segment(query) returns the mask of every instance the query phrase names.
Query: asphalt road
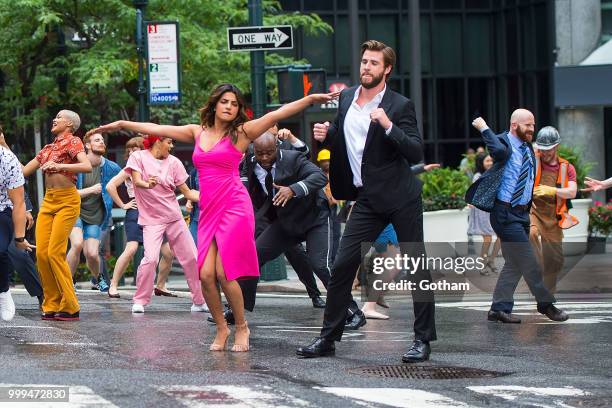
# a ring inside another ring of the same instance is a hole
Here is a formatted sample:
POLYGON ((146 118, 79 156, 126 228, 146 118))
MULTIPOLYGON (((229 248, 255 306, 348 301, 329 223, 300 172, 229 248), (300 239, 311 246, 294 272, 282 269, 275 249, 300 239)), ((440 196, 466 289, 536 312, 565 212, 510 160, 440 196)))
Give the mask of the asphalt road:
POLYGON ((117 407, 234 407, 329 406, 459 407, 474 406, 603 407, 612 405, 612 361, 610 347, 612 336, 612 295, 575 294, 561 297, 559 306, 570 313, 572 319, 563 323, 551 323, 535 311, 535 304, 528 299, 517 304, 516 312, 524 319, 521 325, 505 325, 486 322, 488 298, 470 297, 439 302, 437 310, 437 327, 439 340, 433 343, 432 361, 419 365, 419 372, 452 367, 487 370, 484 378, 424 379, 380 377, 359 373, 360 368, 386 365, 404 367, 399 359, 411 340, 412 305, 409 298, 389 297, 391 321, 370 321, 361 330, 349 334, 338 346, 336 358, 297 359, 294 348, 310 341, 319 331, 323 311, 312 308, 307 297, 269 294, 260 295, 254 314, 249 314, 252 352, 248 353, 210 353, 208 348, 213 338, 214 326, 205 321, 206 313, 189 313, 189 299, 155 297, 144 315, 131 315, 129 299, 111 300, 98 293, 79 291, 82 313, 80 322, 52 322, 40 320, 36 301, 21 293, 14 294, 18 312, 13 322, 0 322, 1 387, 32 385, 69 386, 70 403, 0 403, 0 406, 117 407))

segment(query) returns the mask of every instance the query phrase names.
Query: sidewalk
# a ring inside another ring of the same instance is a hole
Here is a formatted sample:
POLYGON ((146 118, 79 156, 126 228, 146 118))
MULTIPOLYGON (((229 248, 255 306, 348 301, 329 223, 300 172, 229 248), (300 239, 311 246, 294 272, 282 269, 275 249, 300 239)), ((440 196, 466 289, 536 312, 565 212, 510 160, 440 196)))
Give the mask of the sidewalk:
MULTIPOLYGON (((612 293, 612 244, 607 244, 607 254, 590 254, 580 257, 566 257, 566 266, 576 263, 561 279, 558 284, 557 293, 612 293)), ((445 280, 451 283, 470 282, 470 294, 491 294, 497 280, 497 275, 481 276, 476 272, 460 275, 453 273, 443 275, 437 272, 432 272, 434 281, 445 280)), ((258 287, 258 293, 271 292, 293 294, 306 294, 306 290, 291 266, 287 264, 287 279, 274 281, 260 281, 258 287)), ((172 273, 169 278, 167 288, 172 291, 182 292, 188 292, 188 287, 184 277, 180 274, 172 273)), ((131 285, 133 278, 125 278, 127 284, 119 289, 130 291, 135 290, 135 286, 131 285)), ((529 292, 525 283, 522 279, 517 289, 517 293, 529 292)), ((90 282, 78 282, 77 289, 90 289, 90 282)), ((327 292, 320 281, 315 278, 322 293, 327 292)), ((503 266, 503 258, 498 258, 496 263, 503 266)))

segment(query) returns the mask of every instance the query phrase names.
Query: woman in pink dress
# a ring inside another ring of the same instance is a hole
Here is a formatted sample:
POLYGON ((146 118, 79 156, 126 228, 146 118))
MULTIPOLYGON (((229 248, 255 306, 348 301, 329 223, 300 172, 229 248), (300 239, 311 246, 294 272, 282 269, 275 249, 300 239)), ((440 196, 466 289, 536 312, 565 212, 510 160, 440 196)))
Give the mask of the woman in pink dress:
POLYGON ((98 128, 97 132, 110 132, 124 129, 147 134, 170 137, 178 141, 194 144, 193 162, 198 170, 200 183, 200 216, 198 228, 198 266, 203 289, 211 314, 216 323, 217 334, 209 350, 216 351, 225 350, 230 332, 223 315, 223 309, 217 284, 219 283, 234 313, 236 325, 235 341, 231 351, 241 352, 249 350, 249 329, 245 319, 242 292, 236 280, 259 277, 259 271, 254 238, 254 216, 251 200, 239 177, 239 164, 249 144, 277 122, 297 114, 312 104, 326 103, 337 97, 338 93, 308 95, 304 98, 286 105, 257 119, 249 121, 245 112, 245 101, 239 89, 231 84, 222 84, 214 89, 207 102, 200 111, 200 125, 170 126, 139 122, 117 121, 98 128))

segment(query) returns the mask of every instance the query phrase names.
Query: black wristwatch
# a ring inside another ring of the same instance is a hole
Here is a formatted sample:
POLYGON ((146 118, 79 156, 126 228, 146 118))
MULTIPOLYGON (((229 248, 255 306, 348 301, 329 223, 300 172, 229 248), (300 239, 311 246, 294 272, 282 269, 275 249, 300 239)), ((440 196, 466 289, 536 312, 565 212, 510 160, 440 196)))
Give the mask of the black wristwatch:
POLYGON ((14 240, 16 242, 24 242, 25 238, 26 237, 15 237, 14 240))

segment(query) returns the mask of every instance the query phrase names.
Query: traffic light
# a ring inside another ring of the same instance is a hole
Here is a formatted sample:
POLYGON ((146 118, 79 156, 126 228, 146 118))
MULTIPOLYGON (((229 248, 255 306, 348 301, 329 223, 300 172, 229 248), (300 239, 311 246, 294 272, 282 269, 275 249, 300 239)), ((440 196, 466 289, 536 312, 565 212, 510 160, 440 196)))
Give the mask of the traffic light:
POLYGON ((279 97, 280 103, 286 103, 300 99, 307 95, 315 93, 323 93, 327 92, 326 83, 326 73, 324 69, 311 69, 305 70, 301 69, 289 68, 286 70, 278 71, 277 76, 278 81, 279 97))

